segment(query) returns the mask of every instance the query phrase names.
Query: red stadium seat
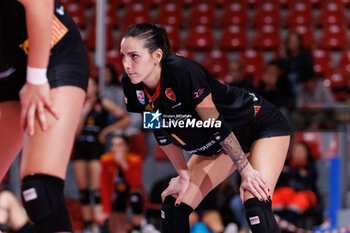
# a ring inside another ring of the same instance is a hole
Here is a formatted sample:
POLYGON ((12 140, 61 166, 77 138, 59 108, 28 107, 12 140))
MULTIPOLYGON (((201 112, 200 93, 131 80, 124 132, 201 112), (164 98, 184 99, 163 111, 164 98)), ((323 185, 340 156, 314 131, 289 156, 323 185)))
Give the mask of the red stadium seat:
POLYGON ((222 29, 222 34, 220 39, 219 44, 220 49, 231 50, 238 50, 246 48, 247 44, 247 39, 246 26, 233 25, 229 26, 222 29))
POLYGON ((222 27, 226 27, 230 25, 246 25, 248 21, 248 17, 247 12, 248 12, 247 8, 247 4, 243 1, 239 1, 235 2, 230 2, 226 4, 223 10, 223 15, 220 22, 221 22, 222 27))
POLYGON ((350 7, 350 0, 335 0, 338 2, 342 3, 344 7, 350 7))
POLYGON ((215 8, 213 4, 205 3, 201 3, 199 4, 194 6, 190 8, 189 22, 189 26, 192 28, 198 25, 203 25, 207 26, 212 27, 216 21, 215 16, 215 8))
POLYGON ((148 0, 144 1, 144 2, 151 7, 157 7, 165 4, 169 1, 167 0, 148 0))
POLYGON ((346 28, 342 25, 332 24, 331 26, 330 24, 325 26, 324 25, 323 29, 320 42, 318 47, 325 49, 343 49, 344 47, 347 43, 347 39, 346 28))
POLYGON ((314 8, 316 8, 320 6, 322 1, 324 0, 310 0, 311 3, 314 8))
POLYGON ((177 50, 179 49, 181 45, 181 41, 180 30, 176 27, 172 25, 165 25, 165 28, 167 32, 169 40, 170 45, 173 50, 177 50))
MULTIPOLYGON (((88 49, 91 50, 95 50, 96 42, 96 28, 93 26, 91 26, 91 27, 87 29, 87 35, 86 33, 85 43, 88 49)), ((106 45, 107 49, 112 49, 114 46, 114 42, 113 29, 109 27, 106 28, 107 33, 106 40, 107 38, 107 42, 106 45)))
POLYGON ((278 0, 278 1, 282 8, 283 7, 288 7, 289 6, 292 1, 293 3, 293 0, 278 0))
POLYGON ((224 7, 226 4, 230 2, 230 0, 214 0, 215 6, 221 8, 219 7, 224 7))
POLYGON ((301 35, 303 39, 303 44, 305 48, 309 48, 314 45, 315 40, 314 37, 314 31, 311 25, 311 24, 304 25, 300 24, 296 25, 292 25, 290 29, 293 32, 295 32, 301 35))
POLYGON ((175 0, 177 1, 173 1, 180 4, 184 6, 185 7, 192 7, 198 5, 200 2, 200 0, 175 0))
POLYGON ((345 69, 346 71, 350 73, 350 49, 346 49, 348 50, 343 50, 341 54, 341 56, 338 67, 341 68, 345 69))
POLYGON ((316 23, 319 26, 330 24, 340 24, 344 23, 345 19, 345 13, 344 8, 342 3, 335 1, 324 1, 322 5, 321 6, 321 12, 319 17, 316 23))
POLYGON ((311 51, 314 62, 314 72, 318 75, 323 75, 333 68, 332 60, 331 59, 331 55, 329 51, 320 49, 315 49, 311 51))
POLYGON ((85 14, 83 5, 79 3, 73 2, 65 4, 64 9, 73 20, 79 28, 84 28, 87 26, 87 22, 85 14))
POLYGON ((306 143, 309 147, 311 151, 312 156, 315 160, 319 158, 320 157, 323 146, 322 136, 320 132, 296 132, 293 138, 292 144, 294 144, 298 142, 302 142, 306 143))
MULTIPOLYGON (((107 4, 107 10, 106 8, 107 13, 105 15, 105 21, 108 27, 110 27, 117 28, 118 26, 118 12, 112 4, 107 4)), ((91 19, 94 26, 96 23, 96 7, 94 7, 92 13, 91 19)))
POLYGON ((256 8, 258 4, 260 1, 261 0, 246 0, 247 3, 249 7, 254 8, 256 8))
POLYGON ((110 3, 116 7, 120 7, 123 8, 129 5, 131 5, 135 3, 137 1, 135 0, 110 0, 110 3))
POLYGON ((217 78, 227 73, 229 68, 229 60, 228 55, 226 52, 219 50, 213 50, 211 51, 207 51, 204 55, 204 57, 202 61, 202 65, 215 77, 217 78))
POLYGON ((263 56, 261 51, 251 49, 247 49, 240 52, 239 56, 239 60, 242 65, 244 72, 246 76, 252 76, 255 80, 260 78, 261 75, 264 69, 264 61, 263 56))
POLYGON ((111 49, 106 51, 106 63, 112 65, 117 70, 118 74, 120 74, 124 73, 124 70, 122 62, 122 57, 120 53, 119 49, 111 49))
POLYGON ((276 25, 280 24, 281 20, 280 11, 280 5, 278 2, 274 1, 265 1, 267 2, 262 2, 259 4, 257 9, 253 20, 253 24, 257 27, 262 26, 260 25, 272 24, 276 25))
POLYGON ((188 58, 192 60, 195 60, 194 52, 190 50, 185 49, 181 49, 179 50, 175 53, 179 54, 184 57, 188 58))
POLYGON ((211 50, 213 47, 214 43, 213 32, 211 27, 207 27, 202 25, 199 25, 189 30, 189 33, 187 37, 187 41, 186 48, 192 50, 197 50, 195 51, 202 50, 211 50))
POLYGON ((123 24, 124 26, 124 28, 128 28, 130 26, 134 24, 141 23, 151 23, 151 17, 150 13, 149 6, 143 3, 139 2, 137 3, 131 4, 126 6, 126 7, 123 24))
POLYGON ((66 5, 72 3, 76 3, 76 0, 58 0, 59 3, 65 7, 66 5))
POLYGON ((294 1, 290 3, 290 5, 289 10, 287 14, 286 22, 285 23, 288 27, 292 27, 296 25, 310 25, 313 21, 313 13, 312 4, 308 1, 294 1))
POLYGON ((172 3, 161 4, 160 6, 157 17, 156 22, 157 23, 165 25, 172 25, 176 27, 181 27, 183 24, 183 8, 180 4, 172 3))
POLYGON ((333 71, 328 73, 325 77, 323 82, 325 86, 330 88, 332 91, 334 98, 339 101, 346 101, 349 96, 349 79, 350 79, 349 75, 346 71, 345 69, 337 69, 333 71))
POLYGON ((281 44, 281 38, 280 34, 279 27, 271 24, 266 24, 268 25, 263 25, 257 28, 256 28, 253 40, 253 47, 257 49, 270 50, 274 50, 278 48, 281 44))
POLYGON ((80 0, 80 4, 81 2, 84 6, 85 7, 92 7, 96 4, 96 0, 80 0))

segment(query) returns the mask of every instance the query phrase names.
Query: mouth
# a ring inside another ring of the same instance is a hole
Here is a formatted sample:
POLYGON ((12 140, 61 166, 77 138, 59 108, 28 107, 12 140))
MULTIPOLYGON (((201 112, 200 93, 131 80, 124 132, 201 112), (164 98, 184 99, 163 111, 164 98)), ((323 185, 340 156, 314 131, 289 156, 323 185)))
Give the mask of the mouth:
POLYGON ((129 77, 137 75, 135 74, 137 73, 130 72, 128 72, 128 75, 129 77))

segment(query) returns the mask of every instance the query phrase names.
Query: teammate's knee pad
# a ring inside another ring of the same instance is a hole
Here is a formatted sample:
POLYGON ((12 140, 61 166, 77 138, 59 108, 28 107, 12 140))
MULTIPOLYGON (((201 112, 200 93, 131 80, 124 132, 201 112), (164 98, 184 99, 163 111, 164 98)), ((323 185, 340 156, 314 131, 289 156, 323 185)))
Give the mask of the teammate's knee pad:
POLYGON ((116 197, 113 203, 113 210, 117 212, 124 212, 126 211, 127 193, 127 192, 116 192, 116 197))
POLYGON ((26 224, 16 231, 13 232, 16 233, 35 233, 35 229, 33 225, 31 225, 28 221, 26 224))
POLYGON ((136 192, 132 192, 130 195, 129 199, 130 201, 132 210, 134 214, 142 214, 143 208, 143 202, 142 195, 140 193, 136 192))
POLYGON ((193 210, 193 208, 188 205, 184 203, 180 203, 176 208, 174 205, 176 199, 172 196, 168 196, 162 204, 161 217, 161 232, 164 233, 179 233, 177 232, 185 233, 189 233, 190 231, 189 220, 189 216, 190 214, 193 210))
POLYGON ((252 198, 250 199, 249 199, 244 203, 246 211, 246 217, 252 233, 280 233, 280 230, 273 215, 271 206, 271 202, 270 200, 266 202, 261 202, 256 198, 252 198))
POLYGON ((94 204, 101 204, 101 195, 100 190, 96 189, 98 190, 94 190, 92 191, 94 202, 94 204))
POLYGON ((79 198, 81 205, 89 205, 90 201, 90 193, 89 189, 83 189, 79 190, 79 198))
POLYGON ((41 174, 27 175, 22 181, 22 194, 23 204, 30 218, 33 222, 38 233, 63 232, 72 232, 72 225, 70 219, 69 214, 64 202, 63 190, 64 186, 64 181, 57 177, 41 174))

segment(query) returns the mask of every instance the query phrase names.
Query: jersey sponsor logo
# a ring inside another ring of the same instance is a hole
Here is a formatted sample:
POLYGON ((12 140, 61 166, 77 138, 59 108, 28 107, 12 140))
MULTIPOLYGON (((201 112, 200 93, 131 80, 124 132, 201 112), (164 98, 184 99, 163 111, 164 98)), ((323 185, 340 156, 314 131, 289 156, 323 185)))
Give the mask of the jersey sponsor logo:
POLYGON ((194 99, 196 99, 200 97, 204 92, 205 89, 203 88, 199 88, 198 91, 194 92, 194 99))
POLYGON ((254 105, 254 118, 260 110, 261 108, 261 106, 258 106, 254 105))
POLYGON ((64 7, 62 6, 58 7, 60 8, 56 8, 57 15, 58 14, 62 16, 64 15, 64 7))
POLYGON ((253 101, 255 102, 259 100, 258 99, 254 93, 249 92, 248 94, 253 97, 253 101))
POLYGON ((210 147, 216 143, 216 141, 214 140, 212 140, 210 141, 203 146, 199 148, 193 149, 195 150, 187 151, 187 152, 191 154, 195 154, 200 151, 204 151, 208 149, 210 147))
MULTIPOLYGON (((51 43, 51 47, 49 48, 53 48, 64 36, 68 31, 68 30, 64 24, 54 15, 53 14, 52 24, 51 43)), ((28 54, 29 46, 29 41, 27 38, 23 43, 18 46, 22 49, 23 49, 26 54, 28 54)))
POLYGON ((174 91, 173 92, 172 88, 167 88, 165 91, 165 93, 167 97, 168 98, 173 101, 176 102, 176 97, 174 91))
POLYGON ((158 109, 156 112, 152 111, 143 112, 143 128, 146 129, 160 129, 161 127, 161 114, 158 109))
POLYGON ((145 103, 145 95, 143 90, 136 90, 136 94, 139 101, 143 106, 145 103))
POLYGON ((172 106, 172 109, 174 109, 182 105, 182 103, 180 101, 179 103, 172 106))
POLYGON ((145 110, 149 111, 153 111, 153 109, 150 104, 146 104, 148 105, 145 107, 145 110))
POLYGON ((251 225, 255 225, 260 224, 260 221, 259 216, 253 216, 255 217, 250 217, 249 220, 251 224, 251 225))

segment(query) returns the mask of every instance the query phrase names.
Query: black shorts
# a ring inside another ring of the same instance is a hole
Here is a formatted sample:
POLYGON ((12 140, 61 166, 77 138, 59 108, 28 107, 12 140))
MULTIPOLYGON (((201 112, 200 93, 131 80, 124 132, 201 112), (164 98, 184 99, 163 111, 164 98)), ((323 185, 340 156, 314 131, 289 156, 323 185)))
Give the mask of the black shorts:
POLYGON ((254 119, 252 124, 247 127, 235 128, 232 130, 237 138, 244 152, 246 153, 250 151, 250 148, 253 142, 259 139, 278 136, 285 136, 290 135, 290 128, 288 123, 285 118, 279 110, 279 109, 272 104, 268 100, 263 100, 261 107, 259 111, 256 115, 254 119))
POLYGON ((89 143, 79 142, 81 143, 76 143, 74 149, 74 155, 72 159, 75 160, 81 160, 88 161, 95 160, 99 160, 101 156, 104 152, 104 147, 102 144, 98 143, 89 143))
MULTIPOLYGON (((73 51, 63 60, 52 65, 49 65, 47 73, 47 77, 51 88, 63 86, 74 86, 79 87, 86 91, 88 82, 89 74, 89 64, 85 47, 81 42, 81 45, 73 51)), ((11 101, 19 101, 19 93, 22 87, 26 81, 26 66, 22 66, 20 67, 15 67, 16 71, 8 77, 0 79, 0 102, 11 101)))

